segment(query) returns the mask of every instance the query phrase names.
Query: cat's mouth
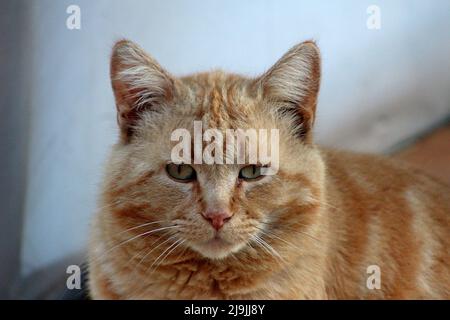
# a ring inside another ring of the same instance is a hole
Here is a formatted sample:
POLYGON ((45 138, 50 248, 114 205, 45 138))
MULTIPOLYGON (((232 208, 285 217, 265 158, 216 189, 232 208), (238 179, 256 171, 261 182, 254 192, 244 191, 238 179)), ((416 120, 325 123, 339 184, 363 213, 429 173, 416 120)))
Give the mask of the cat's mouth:
POLYGON ((217 233, 216 233, 214 237, 207 241, 202 244, 205 246, 207 246, 213 248, 219 249, 232 246, 232 244, 227 241, 217 233))
POLYGON ((207 245, 216 246, 232 245, 228 242, 229 241, 224 240, 217 232, 214 237, 206 242, 207 245))
POLYGON ((218 232, 212 238, 208 240, 195 245, 194 249, 203 255, 208 258, 215 259, 220 259, 224 258, 236 250, 236 244, 231 243, 223 238, 218 232))

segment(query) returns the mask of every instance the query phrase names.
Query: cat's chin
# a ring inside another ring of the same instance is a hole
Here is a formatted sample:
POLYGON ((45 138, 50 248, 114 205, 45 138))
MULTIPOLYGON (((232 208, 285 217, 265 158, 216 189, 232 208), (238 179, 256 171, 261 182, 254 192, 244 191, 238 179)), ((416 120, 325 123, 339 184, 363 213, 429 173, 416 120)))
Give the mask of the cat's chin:
POLYGON ((193 246, 194 249, 205 257, 211 259, 223 259, 227 257, 231 254, 240 250, 241 249, 241 245, 231 243, 227 241, 216 237, 212 239, 205 242, 199 243, 193 246))

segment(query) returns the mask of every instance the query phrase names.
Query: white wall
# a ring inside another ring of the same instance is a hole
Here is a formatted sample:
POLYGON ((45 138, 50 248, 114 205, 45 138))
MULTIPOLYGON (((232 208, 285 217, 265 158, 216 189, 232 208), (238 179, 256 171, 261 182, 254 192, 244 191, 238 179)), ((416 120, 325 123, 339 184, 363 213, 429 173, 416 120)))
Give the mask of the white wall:
POLYGON ((26 198, 22 253, 22 275, 27 274, 85 246, 90 216, 94 210, 98 183, 104 158, 109 147, 116 137, 114 105, 108 77, 108 58, 114 41, 123 37, 136 41, 176 75, 218 67, 250 75, 261 73, 295 43, 310 38, 316 39, 323 52, 323 81, 319 104, 317 139, 321 143, 358 150, 380 152, 450 115, 450 2, 445 0, 427 1, 307 1, 155 1, 79 0, 63 1, 41 0, 28 2, 31 11, 28 32, 32 39, 27 45, 26 60, 32 67, 23 76, 31 87, 29 95, 31 124, 29 140, 26 198), (82 29, 70 31, 65 27, 66 9, 69 4, 78 4, 81 8, 82 29), (366 29, 367 8, 372 3, 381 7, 382 29, 377 31, 366 29))

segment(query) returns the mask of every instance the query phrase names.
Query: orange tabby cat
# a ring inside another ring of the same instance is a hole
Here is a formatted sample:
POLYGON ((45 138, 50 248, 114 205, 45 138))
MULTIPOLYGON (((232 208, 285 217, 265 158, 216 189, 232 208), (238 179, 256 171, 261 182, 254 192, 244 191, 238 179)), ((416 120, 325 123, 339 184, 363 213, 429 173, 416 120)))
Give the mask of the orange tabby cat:
POLYGON ((128 41, 119 41, 113 49, 111 73, 121 135, 113 149, 106 169, 100 207, 93 222, 89 258, 91 296, 96 299, 373 299, 450 298, 450 188, 395 161, 375 156, 325 150, 313 144, 311 135, 320 80, 320 54, 314 42, 305 42, 294 47, 263 75, 255 79, 220 72, 202 73, 180 78, 173 77, 136 45, 128 41), (171 133, 178 128, 192 130, 194 120, 202 121, 204 128, 279 128, 279 171, 276 175, 259 176, 259 166, 237 165, 171 164, 171 133))

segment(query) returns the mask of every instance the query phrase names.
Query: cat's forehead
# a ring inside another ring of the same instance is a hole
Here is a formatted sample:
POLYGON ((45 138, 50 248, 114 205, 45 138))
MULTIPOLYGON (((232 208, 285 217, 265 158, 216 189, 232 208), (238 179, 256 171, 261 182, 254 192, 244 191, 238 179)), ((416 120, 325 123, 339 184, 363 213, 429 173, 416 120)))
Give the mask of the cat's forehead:
POLYGON ((189 131, 192 137, 195 135, 195 129, 201 122, 201 128, 196 132, 204 132, 208 129, 218 129, 225 137, 228 129, 236 130, 240 129, 245 130, 251 129, 258 130, 262 129, 269 130, 279 128, 279 122, 269 110, 270 106, 266 105, 261 96, 256 92, 254 80, 233 74, 225 73, 221 71, 215 71, 178 78, 176 82, 178 86, 174 101, 170 103, 162 114, 146 113, 143 124, 140 130, 143 134, 145 140, 154 140, 154 136, 167 137, 168 141, 176 131, 180 129, 189 131))
POLYGON ((221 71, 213 71, 215 72, 202 73, 186 77, 180 79, 185 90, 180 102, 181 108, 189 108, 191 115, 197 120, 202 120, 210 127, 215 127, 219 128, 232 127, 239 124, 242 126, 248 123, 249 117, 252 113, 255 113, 259 103, 258 98, 254 93, 251 80, 241 76, 232 74, 225 73, 221 71))

